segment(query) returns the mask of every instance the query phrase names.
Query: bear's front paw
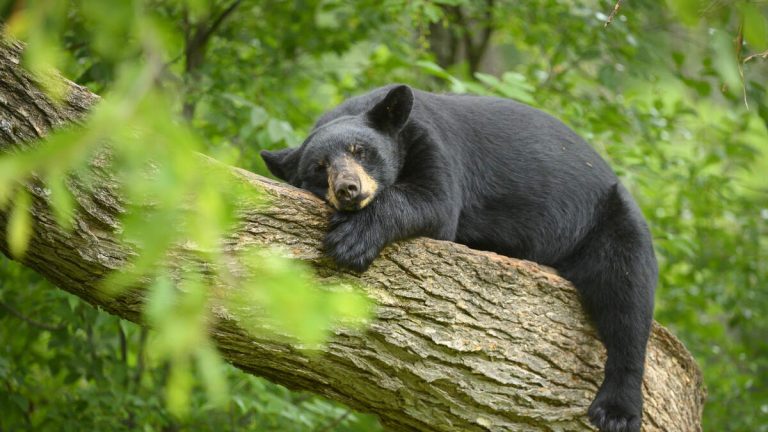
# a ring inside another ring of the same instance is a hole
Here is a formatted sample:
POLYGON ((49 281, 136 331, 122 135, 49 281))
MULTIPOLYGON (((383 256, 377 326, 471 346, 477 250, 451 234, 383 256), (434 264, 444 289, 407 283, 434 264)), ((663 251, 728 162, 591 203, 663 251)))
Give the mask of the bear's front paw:
POLYGON ((367 269, 378 255, 384 246, 384 241, 380 226, 376 224, 371 215, 363 209, 357 212, 336 212, 331 218, 329 231, 324 238, 324 250, 327 256, 331 257, 338 265, 361 272, 367 269))
POLYGON ((637 391, 616 385, 612 385, 604 382, 588 411, 589 421, 602 432, 640 432, 642 413, 642 399, 639 389, 637 391))

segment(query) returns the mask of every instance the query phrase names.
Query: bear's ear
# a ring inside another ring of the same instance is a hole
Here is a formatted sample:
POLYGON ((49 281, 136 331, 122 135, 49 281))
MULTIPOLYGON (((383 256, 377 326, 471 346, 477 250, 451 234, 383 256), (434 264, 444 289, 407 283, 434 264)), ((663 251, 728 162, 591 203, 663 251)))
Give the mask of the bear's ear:
POLYGON ((300 153, 298 148, 288 148, 277 151, 262 150, 260 154, 269 170, 274 176, 290 183, 292 178, 294 177, 298 169, 298 165, 300 157, 300 153))
POLYGON ((390 90, 381 102, 377 104, 370 110, 366 114, 373 127, 381 131, 391 133, 396 133, 400 131, 407 121, 410 115, 412 109, 414 97, 412 89, 406 85, 399 85, 390 90))

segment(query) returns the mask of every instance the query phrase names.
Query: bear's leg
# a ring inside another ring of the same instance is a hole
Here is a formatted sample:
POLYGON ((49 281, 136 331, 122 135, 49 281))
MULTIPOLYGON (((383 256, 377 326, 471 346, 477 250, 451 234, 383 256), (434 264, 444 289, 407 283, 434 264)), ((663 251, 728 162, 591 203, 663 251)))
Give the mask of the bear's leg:
POLYGON ((619 265, 614 261, 614 270, 604 270, 607 274, 596 274, 573 277, 573 282, 579 289, 583 302, 596 325, 599 335, 607 350, 607 357, 604 380, 589 410, 590 421, 605 432, 632 431, 639 431, 642 412, 642 400, 641 387, 644 368, 645 351, 652 319, 652 297, 650 293, 654 284, 641 270, 619 265))
POLYGON ((593 320, 607 351, 604 380, 588 412, 589 420, 603 432, 638 432, 640 428, 643 401, 641 391, 646 347, 652 321, 653 299, 657 276, 657 266, 651 243, 650 234, 634 205, 621 198, 621 194, 616 189, 604 204, 603 216, 593 231, 567 261, 557 266, 559 271, 577 287, 586 310, 593 320))

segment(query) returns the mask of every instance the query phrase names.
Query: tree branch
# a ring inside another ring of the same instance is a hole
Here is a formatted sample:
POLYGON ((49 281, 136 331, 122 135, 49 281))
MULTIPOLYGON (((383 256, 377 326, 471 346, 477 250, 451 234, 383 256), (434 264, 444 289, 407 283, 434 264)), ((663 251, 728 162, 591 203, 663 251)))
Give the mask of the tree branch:
POLYGON ((17 310, 6 303, 0 300, 0 307, 10 314, 32 326, 40 329, 53 332, 61 330, 65 328, 65 325, 61 324, 57 325, 51 325, 38 321, 27 316, 17 310))
POLYGON ((757 58, 768 59, 768 50, 759 53, 755 53, 748 56, 743 59, 742 63, 746 63, 755 58, 757 58))
POLYGON ((453 6, 448 9, 454 16, 454 19, 462 34, 465 54, 468 62, 469 72, 471 76, 477 71, 488 47, 494 28, 493 18, 494 0, 485 0, 484 16, 479 41, 476 42, 472 36, 473 30, 472 20, 465 15, 461 6, 453 6))
MULTIPOLYGON (((242 227, 226 244, 234 259, 244 247, 282 245, 294 258, 311 264, 319 281, 354 281, 377 303, 376 315, 366 331, 338 329, 323 350, 307 353, 287 340, 280 341, 247 333, 221 300, 235 289, 219 279, 209 289, 214 302, 210 333, 225 358, 245 372, 262 376, 293 389, 308 390, 342 402, 355 409, 376 413, 387 428, 399 431, 495 431, 506 430, 551 431, 589 431, 586 410, 602 378, 605 353, 581 307, 576 291, 568 282, 537 265, 441 241, 420 238, 389 245, 369 270, 359 275, 339 270, 322 255, 319 243, 326 229, 328 209, 311 194, 233 167, 232 174, 242 177, 268 197, 269 205, 244 210, 242 227)), ((46 205, 43 188, 29 188, 36 198, 31 210, 35 230, 23 262, 62 288, 118 316, 141 324, 144 290, 140 285, 116 298, 105 298, 97 287, 105 275, 124 266, 132 251, 118 241, 120 202, 112 193, 114 181, 94 162, 97 190, 87 193, 71 185, 79 207, 73 231, 67 233, 57 226, 46 205)), ((690 354, 668 331, 654 323, 646 360, 644 431, 698 431, 704 397, 701 374, 690 354)), ((49 130, 49 125, 77 121, 98 98, 74 84, 65 104, 51 104, 19 66, 19 46, 0 46, 0 101, 0 122, 9 133, 0 136, 0 151, 15 151, 25 142, 49 130)), ((0 210, 0 232, 4 232, 8 214, 0 210)), ((188 250, 175 252, 179 260, 196 253, 188 250)), ((0 249, 7 254, 5 238, 0 239, 0 249)))
POLYGON ((622 0, 617 0, 611 12, 606 20, 605 24, 604 22, 604 27, 608 27, 612 22, 619 10, 621 6, 622 2, 622 0))
POLYGON ((216 17, 212 23, 205 32, 203 36, 203 40, 208 41, 212 35, 212 34, 216 32, 226 18, 234 12, 242 2, 242 0, 235 0, 217 17, 216 17))
POLYGON ((475 63, 475 69, 472 73, 476 72, 481 60, 482 60, 488 48, 495 26, 493 21, 494 17, 493 13, 495 4, 495 0, 486 0, 485 18, 485 22, 484 22, 480 41, 476 48, 477 56, 475 63))
MULTIPOLYGON (((207 45, 211 37, 219 28, 226 18, 232 14, 238 7, 243 0, 235 0, 210 23, 204 21, 194 24, 190 23, 189 18, 189 11, 185 7, 183 15, 183 26, 185 37, 185 48, 184 52, 185 60, 185 72, 189 80, 197 79, 191 75, 202 65, 205 59, 207 45)), ((187 120, 191 120, 193 116, 196 104, 187 98, 183 105, 183 115, 187 120)))
POLYGON ((192 72, 203 62, 205 48, 211 36, 215 33, 226 18, 234 12, 243 0, 236 0, 216 17, 210 25, 206 22, 201 22, 194 25, 189 23, 188 12, 185 8, 184 17, 184 26, 187 30, 185 39, 186 43, 186 55, 187 59, 186 66, 186 72, 192 72), (195 29, 190 34, 191 28, 195 29))

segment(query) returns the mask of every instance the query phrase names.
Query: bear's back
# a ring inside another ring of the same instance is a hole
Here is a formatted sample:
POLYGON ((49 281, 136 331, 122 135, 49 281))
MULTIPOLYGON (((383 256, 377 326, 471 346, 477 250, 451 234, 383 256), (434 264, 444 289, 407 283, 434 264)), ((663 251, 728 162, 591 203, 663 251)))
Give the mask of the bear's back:
POLYGON ((567 254, 593 226, 601 202, 613 189, 618 180, 612 170, 594 149, 563 123, 545 112, 517 102, 500 98, 463 95, 442 95, 417 91, 412 119, 423 124, 431 136, 442 145, 454 171, 460 176, 460 185, 462 208, 456 240, 469 246, 552 265, 567 254))

